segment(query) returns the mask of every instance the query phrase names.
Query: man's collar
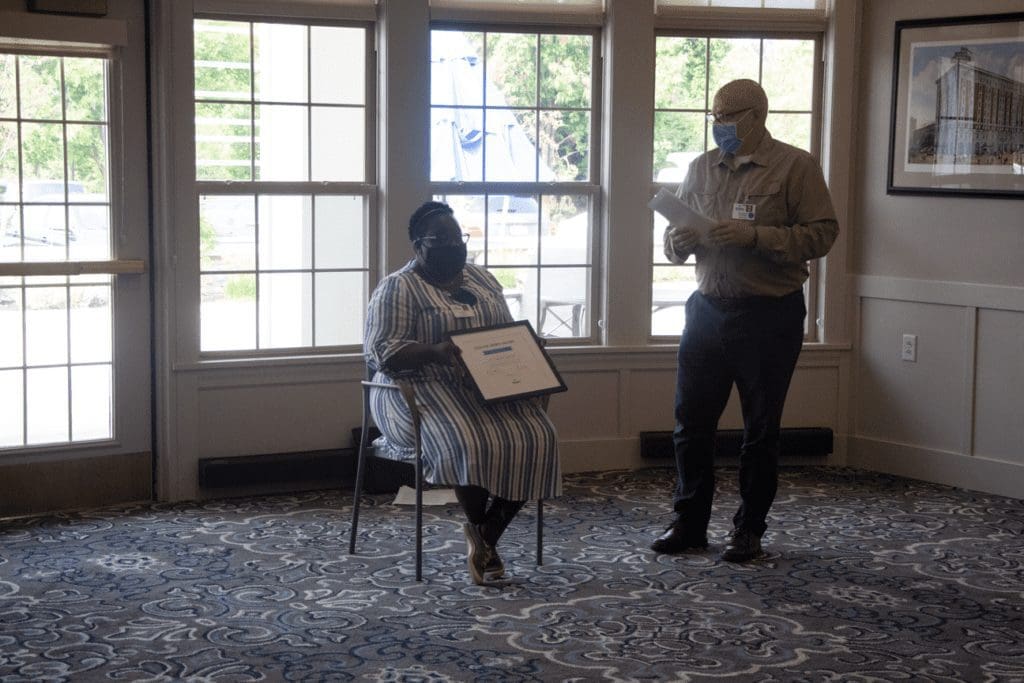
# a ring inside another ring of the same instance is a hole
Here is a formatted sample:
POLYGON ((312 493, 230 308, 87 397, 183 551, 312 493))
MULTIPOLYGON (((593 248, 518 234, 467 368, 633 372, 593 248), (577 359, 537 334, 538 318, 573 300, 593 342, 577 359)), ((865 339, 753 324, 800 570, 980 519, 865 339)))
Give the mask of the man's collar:
MULTIPOLYGON (((776 143, 767 129, 763 132, 763 136, 755 150, 749 156, 749 163, 753 163, 763 167, 769 165, 769 155, 776 143)), ((733 170, 742 164, 735 164, 735 156, 719 150, 719 155, 717 161, 717 165, 723 165, 733 170)))

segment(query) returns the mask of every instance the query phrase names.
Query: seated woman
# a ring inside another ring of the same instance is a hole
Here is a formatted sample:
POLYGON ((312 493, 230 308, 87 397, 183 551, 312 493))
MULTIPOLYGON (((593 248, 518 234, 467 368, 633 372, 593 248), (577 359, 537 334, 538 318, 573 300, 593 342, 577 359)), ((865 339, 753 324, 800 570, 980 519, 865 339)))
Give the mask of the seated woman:
MULTIPOLYGON (((476 396, 456 361, 457 347, 445 338, 449 332, 512 321, 499 283, 487 270, 467 262, 466 239, 448 204, 427 201, 411 216, 408 229, 415 259, 382 280, 371 297, 367 315, 364 349, 376 382, 391 383, 394 377, 412 382, 420 409, 424 475, 428 483, 452 486, 469 522, 464 525, 469 571, 474 584, 504 575, 504 566, 495 548, 504 530, 527 500, 552 498, 561 495, 561 475, 556 432, 537 399, 484 405, 476 396)), ((385 457, 404 458, 415 446, 410 412, 398 391, 377 388, 371 391, 371 413, 385 438, 385 457)))

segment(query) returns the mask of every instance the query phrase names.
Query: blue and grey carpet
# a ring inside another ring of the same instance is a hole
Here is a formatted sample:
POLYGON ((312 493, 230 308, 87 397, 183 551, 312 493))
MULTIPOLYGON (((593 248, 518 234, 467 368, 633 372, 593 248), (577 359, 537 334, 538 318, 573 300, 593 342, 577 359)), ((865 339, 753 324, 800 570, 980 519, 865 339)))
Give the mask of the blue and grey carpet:
POLYGON ((510 576, 494 586, 469 584, 457 506, 426 508, 424 582, 414 581, 412 510, 391 505, 391 495, 368 496, 363 504, 358 555, 347 555, 350 493, 331 491, 175 505, 139 505, 0 522, 0 681, 700 681, 1024 681, 1024 501, 846 469, 785 468, 770 522, 765 558, 743 566, 717 559, 737 500, 734 468, 722 468, 712 528, 712 546, 705 552, 658 557, 646 548, 667 523, 673 472, 665 469, 567 476, 565 497, 545 504, 545 564, 534 567, 534 506, 526 507, 500 545, 510 576))

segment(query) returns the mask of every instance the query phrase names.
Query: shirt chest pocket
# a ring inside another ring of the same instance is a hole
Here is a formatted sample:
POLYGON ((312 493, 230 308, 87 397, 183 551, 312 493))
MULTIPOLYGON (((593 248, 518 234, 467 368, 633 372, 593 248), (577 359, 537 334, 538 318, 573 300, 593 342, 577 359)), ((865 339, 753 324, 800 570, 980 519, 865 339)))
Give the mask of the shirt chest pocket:
POLYGON ((780 181, 772 181, 760 184, 748 190, 744 202, 756 206, 754 222, 759 225, 772 225, 779 226, 788 224, 786 202, 780 181))

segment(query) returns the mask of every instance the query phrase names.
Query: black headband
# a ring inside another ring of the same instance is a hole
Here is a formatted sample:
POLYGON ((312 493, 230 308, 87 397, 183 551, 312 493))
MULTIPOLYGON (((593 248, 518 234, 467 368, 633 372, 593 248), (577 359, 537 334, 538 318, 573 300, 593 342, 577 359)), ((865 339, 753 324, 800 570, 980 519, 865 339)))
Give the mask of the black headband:
POLYGON ((448 205, 439 205, 441 206, 434 207, 422 214, 410 227, 410 232, 414 234, 418 233, 418 227, 431 217, 437 214, 444 213, 448 215, 453 215, 453 210, 448 205))

